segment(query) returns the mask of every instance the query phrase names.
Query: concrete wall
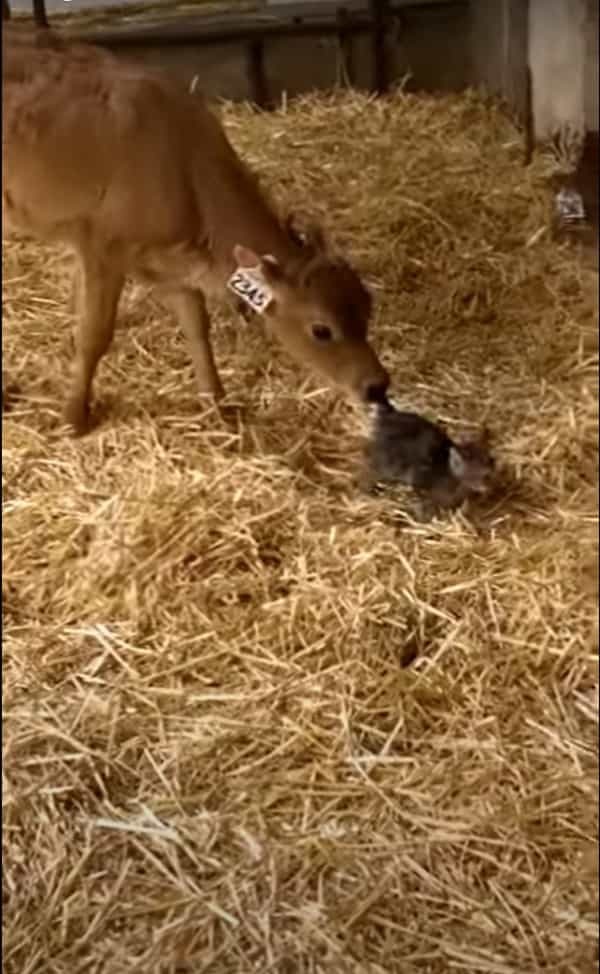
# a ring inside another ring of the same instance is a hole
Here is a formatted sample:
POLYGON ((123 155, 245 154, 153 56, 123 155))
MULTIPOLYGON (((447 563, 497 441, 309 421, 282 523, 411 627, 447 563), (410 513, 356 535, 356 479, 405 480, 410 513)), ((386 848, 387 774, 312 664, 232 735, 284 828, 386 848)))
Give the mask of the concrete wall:
POLYGON ((523 120, 527 117, 529 106, 527 75, 528 55, 528 0, 472 0, 471 7, 470 32, 473 62, 473 75, 475 84, 482 86, 491 94, 500 95, 523 120))
POLYGON ((598 0, 530 0, 529 23, 529 57, 532 79, 532 98, 535 138, 544 139, 566 126, 582 132, 587 122, 588 126, 597 129, 598 101, 598 0))
POLYGON ((503 96, 525 121, 531 108, 534 138, 541 141, 567 125, 581 132, 585 128, 598 131, 598 0, 472 0, 470 29, 473 54, 473 75, 476 84, 483 85, 489 92, 503 96), (527 66, 531 70, 531 107, 528 100, 527 66))

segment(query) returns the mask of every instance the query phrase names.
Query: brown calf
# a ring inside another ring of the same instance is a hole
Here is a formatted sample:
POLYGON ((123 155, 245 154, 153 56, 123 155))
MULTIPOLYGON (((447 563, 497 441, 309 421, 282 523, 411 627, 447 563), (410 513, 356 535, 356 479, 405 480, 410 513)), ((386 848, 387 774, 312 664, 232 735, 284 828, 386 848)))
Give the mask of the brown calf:
POLYGON ((202 100, 159 72, 127 62, 94 47, 68 44, 49 34, 6 25, 3 29, 3 216, 9 228, 70 245, 78 256, 79 278, 74 297, 79 317, 73 375, 64 416, 77 433, 86 430, 92 382, 97 365, 112 341, 119 298, 126 278, 131 275, 155 286, 165 304, 175 312, 186 335, 201 395, 220 396, 223 391, 211 349, 205 294, 223 292, 237 267, 250 267, 269 299, 263 313, 272 331, 295 359, 355 393, 363 402, 383 399, 389 378, 366 338, 372 301, 357 275, 346 262, 328 256, 318 235, 303 241, 279 220, 251 172, 235 153, 221 126, 202 100))

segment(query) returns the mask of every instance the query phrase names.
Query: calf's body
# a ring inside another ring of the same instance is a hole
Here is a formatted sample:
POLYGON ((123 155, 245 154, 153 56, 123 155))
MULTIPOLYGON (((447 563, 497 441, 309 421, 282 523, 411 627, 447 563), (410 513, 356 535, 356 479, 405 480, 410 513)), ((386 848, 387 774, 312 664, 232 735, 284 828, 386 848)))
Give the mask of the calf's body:
POLYGON ((119 299, 126 277, 135 276, 155 286, 166 304, 174 310, 186 335, 201 394, 218 396, 223 392, 211 347, 205 295, 223 290, 236 265, 255 266, 274 297, 268 310, 273 332, 296 359, 369 401, 382 397, 389 379, 367 339, 370 299, 358 277, 346 262, 329 256, 320 239, 302 240, 279 219, 253 174, 235 152, 218 121, 203 100, 160 72, 123 61, 98 48, 65 43, 46 32, 37 33, 6 25, 3 29, 3 219, 5 228, 68 244, 77 252, 79 268, 73 302, 78 316, 74 370, 66 405, 66 419, 78 433, 86 428, 92 381, 98 362, 111 344, 119 299))

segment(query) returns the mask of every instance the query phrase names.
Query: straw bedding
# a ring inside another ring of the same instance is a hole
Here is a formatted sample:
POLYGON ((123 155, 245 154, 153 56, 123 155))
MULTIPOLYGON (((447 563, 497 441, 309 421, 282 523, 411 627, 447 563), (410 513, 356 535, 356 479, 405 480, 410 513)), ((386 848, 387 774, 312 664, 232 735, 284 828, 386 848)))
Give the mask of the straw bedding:
POLYGON ((283 204, 299 204, 322 219, 334 243, 350 252, 378 298, 374 334, 402 404, 467 430, 488 423, 503 472, 501 491, 485 505, 425 524, 412 519, 407 494, 364 497, 354 485, 364 425, 360 412, 307 376, 266 343, 258 326, 242 327, 224 308, 215 307, 215 348, 235 408, 223 418, 199 411, 184 341, 150 295, 131 289, 123 303, 123 327, 97 378, 97 394, 105 416, 96 432, 77 442, 63 437, 58 421, 72 341, 67 310, 69 257, 56 250, 18 241, 3 247, 5 375, 20 388, 3 425, 4 791, 4 961, 6 974, 269 972, 584 974, 595 969, 597 743, 597 377, 596 286, 570 249, 551 240, 543 159, 523 169, 521 137, 498 108, 477 96, 417 97, 399 93, 379 103, 357 94, 307 98, 271 115, 223 106, 230 135, 283 204))

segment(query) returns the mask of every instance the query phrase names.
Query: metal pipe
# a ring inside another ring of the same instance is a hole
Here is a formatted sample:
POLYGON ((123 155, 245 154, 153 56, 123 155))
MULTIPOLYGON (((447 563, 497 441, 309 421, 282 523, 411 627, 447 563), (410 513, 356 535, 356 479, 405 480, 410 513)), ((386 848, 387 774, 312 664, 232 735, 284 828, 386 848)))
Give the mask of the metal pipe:
POLYGON ((268 87, 264 66, 264 52, 262 39, 258 39, 250 42, 247 49, 248 54, 247 67, 248 78, 255 102, 260 108, 264 108, 268 107, 269 100, 268 87))
POLYGON ((49 27, 45 4, 45 0, 33 0, 33 15, 35 23, 38 27, 47 28, 49 27))
POLYGON ((342 60, 345 79, 348 85, 352 87, 355 82, 354 54, 352 41, 352 37, 348 34, 347 27, 349 19, 348 10, 344 7, 339 7, 336 12, 336 18, 338 26, 338 37, 340 56, 342 60))
POLYGON ((533 107, 532 92, 532 74, 531 69, 528 65, 526 72, 525 112, 524 117, 524 163, 526 167, 531 164, 535 147, 535 131, 533 107))
POLYGON ((389 84, 387 61, 387 53, 385 36, 389 13, 389 7, 388 0, 370 0, 372 20, 373 52, 374 80, 373 86, 377 94, 383 94, 388 90, 389 84))

